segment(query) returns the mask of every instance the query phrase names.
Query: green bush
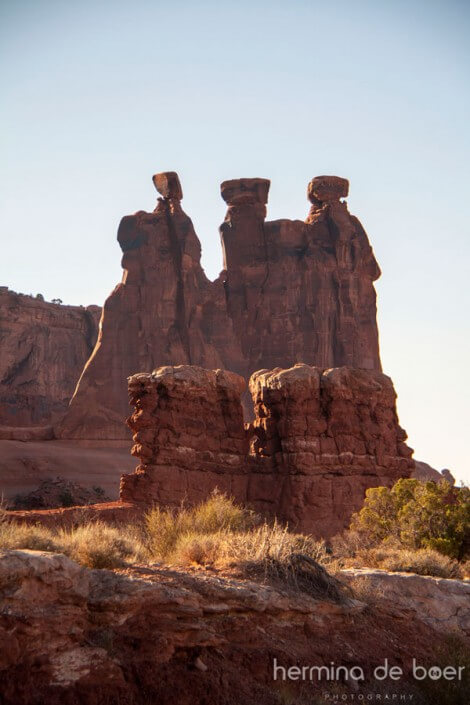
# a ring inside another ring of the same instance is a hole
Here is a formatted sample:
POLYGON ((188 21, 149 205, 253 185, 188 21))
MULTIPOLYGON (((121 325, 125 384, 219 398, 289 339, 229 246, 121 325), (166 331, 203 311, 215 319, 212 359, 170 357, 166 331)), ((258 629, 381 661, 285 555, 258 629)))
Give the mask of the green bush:
POLYGON ((384 487, 371 488, 367 490, 363 508, 351 518, 351 530, 360 534, 366 543, 378 545, 382 541, 394 541, 406 548, 414 549, 429 548, 452 558, 463 560, 470 553, 470 489, 466 487, 454 487, 447 483, 422 482, 416 479, 400 479, 391 489, 384 487))

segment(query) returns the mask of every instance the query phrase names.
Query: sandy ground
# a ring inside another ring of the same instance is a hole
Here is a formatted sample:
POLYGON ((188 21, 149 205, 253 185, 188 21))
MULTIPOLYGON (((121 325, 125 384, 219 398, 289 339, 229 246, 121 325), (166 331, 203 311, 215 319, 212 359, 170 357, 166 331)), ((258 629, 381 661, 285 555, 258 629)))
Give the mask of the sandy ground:
POLYGON ((0 495, 9 500, 19 493, 28 492, 36 488, 43 479, 60 477, 78 482, 85 487, 101 486, 110 499, 118 499, 120 474, 132 472, 138 464, 138 460, 130 455, 131 442, 127 448, 99 447, 84 447, 72 441, 34 441, 28 442, 0 440, 0 495))

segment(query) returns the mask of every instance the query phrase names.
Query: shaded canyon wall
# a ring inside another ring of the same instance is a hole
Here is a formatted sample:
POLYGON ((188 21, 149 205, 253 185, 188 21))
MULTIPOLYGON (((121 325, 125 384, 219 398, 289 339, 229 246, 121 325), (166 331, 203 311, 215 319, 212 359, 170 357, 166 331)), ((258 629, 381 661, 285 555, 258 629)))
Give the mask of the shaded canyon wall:
POLYGON ((79 307, 56 304, 11 291, 6 287, 0 287, 0 425, 19 427, 49 424, 62 417, 66 410, 82 370, 94 347, 98 336, 98 326, 101 310, 98 306, 79 307))

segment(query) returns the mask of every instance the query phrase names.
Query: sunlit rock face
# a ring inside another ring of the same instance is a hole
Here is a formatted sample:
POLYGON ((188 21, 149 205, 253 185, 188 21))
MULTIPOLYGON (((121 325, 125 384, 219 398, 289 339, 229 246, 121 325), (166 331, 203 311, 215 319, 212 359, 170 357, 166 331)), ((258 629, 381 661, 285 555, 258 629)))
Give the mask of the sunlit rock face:
POLYGON ((408 477, 414 465, 404 430, 399 427, 395 406, 396 395, 390 378, 380 372, 344 367, 325 369, 299 364, 289 369, 262 370, 252 375, 249 385, 255 408, 255 420, 244 426, 241 398, 245 385, 243 377, 223 370, 209 370, 187 365, 162 367, 151 373, 140 373, 129 378, 129 395, 134 411, 128 421, 134 435, 133 454, 141 461, 135 472, 121 477, 121 501, 146 505, 156 504, 177 507, 184 501, 192 505, 203 501, 216 488, 267 517, 277 517, 295 529, 323 537, 330 537, 348 525, 352 513, 360 508, 367 488, 382 485, 390 486, 400 477, 408 477))

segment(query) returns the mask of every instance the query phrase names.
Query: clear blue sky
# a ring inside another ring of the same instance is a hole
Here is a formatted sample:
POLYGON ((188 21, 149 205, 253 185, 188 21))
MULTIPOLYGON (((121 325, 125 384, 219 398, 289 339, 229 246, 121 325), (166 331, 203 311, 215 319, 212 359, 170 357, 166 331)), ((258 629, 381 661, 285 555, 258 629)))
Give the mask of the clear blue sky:
POLYGON ((225 213, 218 186, 226 178, 259 176, 272 179, 268 217, 304 218, 307 212, 306 185, 312 176, 329 172, 351 179, 349 206, 365 226, 384 274, 377 284, 382 360, 397 387, 399 415, 418 457, 439 468, 450 467, 459 478, 470 480, 469 425, 470 357, 469 353, 470 147, 470 3, 453 0, 346 0, 205 2, 144 0, 127 1, 2 0, 0 5, 1 99, 0 135, 3 157, 0 169, 2 255, 0 263, 0 283, 18 291, 62 298, 67 303, 101 303, 120 278, 120 251, 114 235, 121 215, 154 207, 156 197, 150 176, 160 170, 178 170, 183 186, 185 211, 192 217, 203 246, 203 263, 210 278, 222 268, 218 229, 225 213))

